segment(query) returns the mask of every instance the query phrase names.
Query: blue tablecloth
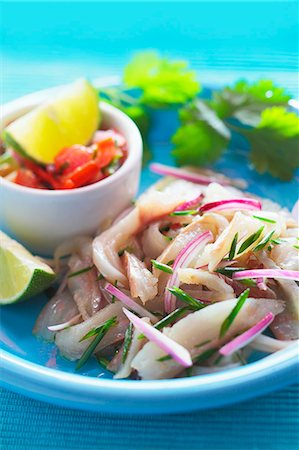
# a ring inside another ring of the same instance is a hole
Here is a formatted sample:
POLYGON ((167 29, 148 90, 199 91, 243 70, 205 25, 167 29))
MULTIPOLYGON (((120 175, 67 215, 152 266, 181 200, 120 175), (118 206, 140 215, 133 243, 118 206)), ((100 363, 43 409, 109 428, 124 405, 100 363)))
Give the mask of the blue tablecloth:
MULTIPOLYGON (((70 81, 79 76, 96 77, 119 74, 122 66, 133 51, 145 48, 157 48, 169 55, 188 58, 198 72, 203 83, 212 84, 226 83, 241 77, 249 79, 268 77, 288 87, 293 96, 298 96, 297 68, 298 48, 298 19, 296 2, 216 2, 140 3, 55 3, 3 3, 2 45, 4 52, 4 63, 1 70, 4 82, 1 92, 3 102, 35 90, 70 81)), ((1 449, 79 449, 86 450, 90 449, 187 450, 231 450, 298 449, 299 385, 265 397, 229 407, 203 412, 170 416, 126 417, 69 410, 41 403, 4 390, 1 395, 2 417, 1 449)))

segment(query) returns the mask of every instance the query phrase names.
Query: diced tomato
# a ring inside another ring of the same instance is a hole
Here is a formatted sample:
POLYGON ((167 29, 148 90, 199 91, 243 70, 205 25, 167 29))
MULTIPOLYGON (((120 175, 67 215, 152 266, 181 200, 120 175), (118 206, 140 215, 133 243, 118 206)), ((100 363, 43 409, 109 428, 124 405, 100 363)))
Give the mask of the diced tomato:
POLYGON ((92 143, 97 143, 105 140, 108 138, 112 138, 118 147, 123 147, 126 143, 126 141, 124 137, 116 131, 112 129, 108 129, 110 130, 99 130, 95 132, 92 143))
POLYGON ((20 168, 17 172, 16 176, 14 180, 15 183, 20 185, 29 187, 34 188, 43 188, 43 187, 38 178, 31 170, 24 168, 20 168))
POLYGON ((56 156, 54 160, 54 166, 57 174, 61 174, 66 175, 72 173, 74 170, 90 161, 92 158, 92 152, 86 147, 79 145, 73 145, 73 146, 62 149, 56 156))
POLYGON ((43 182, 54 189, 59 189, 60 185, 60 181, 56 179, 54 175, 47 170, 47 167, 45 168, 37 164, 30 160, 24 160, 24 165, 29 169, 43 182))
POLYGON ((107 138, 106 140, 99 142, 98 142, 93 145, 95 152, 95 157, 94 159, 100 169, 109 165, 112 160, 115 156, 118 150, 116 147, 114 142, 112 138, 107 138))
POLYGON ((97 163, 94 161, 90 161, 85 164, 81 166, 74 170, 74 172, 66 177, 64 182, 61 186, 62 189, 70 189, 83 186, 93 181, 98 174, 99 170, 97 163))

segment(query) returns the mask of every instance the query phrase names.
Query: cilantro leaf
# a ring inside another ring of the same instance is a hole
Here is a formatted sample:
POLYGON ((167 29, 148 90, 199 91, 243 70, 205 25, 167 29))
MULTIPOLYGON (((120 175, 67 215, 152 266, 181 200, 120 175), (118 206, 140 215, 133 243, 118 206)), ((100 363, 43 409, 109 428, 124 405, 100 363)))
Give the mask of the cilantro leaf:
POLYGON ((247 125, 255 126, 259 123, 261 114, 264 109, 275 105, 286 106, 291 97, 288 94, 283 88, 277 86, 270 80, 260 80, 253 83, 249 83, 244 80, 240 80, 231 87, 226 87, 219 91, 214 92, 211 105, 222 119, 234 118, 247 125))
POLYGON ((196 72, 189 70, 186 61, 175 61, 163 58, 157 53, 152 51, 138 53, 126 67, 124 73, 124 82, 127 86, 141 89, 142 93, 140 99, 141 103, 148 105, 146 106, 162 107, 170 105, 182 104, 195 97, 200 92, 200 86, 196 78, 196 72))
POLYGON ((214 111, 204 101, 196 100, 180 111, 180 117, 183 124, 177 131, 173 137, 172 141, 175 147, 172 153, 179 164, 187 164, 202 165, 214 162, 218 159, 225 148, 226 148, 230 138, 230 132, 222 120, 220 120, 214 111))
POLYGON ((287 181, 291 179, 295 171, 299 166, 299 119, 295 113, 287 112, 283 107, 274 107, 265 110, 262 114, 260 123, 256 128, 244 131, 243 132, 247 138, 251 145, 251 149, 250 158, 256 169, 260 173, 268 172, 273 176, 281 179, 287 181))

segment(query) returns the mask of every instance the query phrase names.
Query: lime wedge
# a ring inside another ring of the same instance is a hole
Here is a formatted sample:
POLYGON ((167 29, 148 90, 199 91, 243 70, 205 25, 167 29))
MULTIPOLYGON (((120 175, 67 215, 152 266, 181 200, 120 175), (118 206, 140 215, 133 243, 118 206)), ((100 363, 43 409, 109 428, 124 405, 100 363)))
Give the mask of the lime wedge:
POLYGON ((0 274, 0 305, 15 303, 29 298, 44 290, 51 284, 56 275, 50 267, 32 255, 20 244, 7 236, 7 235, 0 231, 0 265, 1 269, 0 274))
POLYGON ((58 95, 49 101, 40 105, 28 113, 22 116, 7 126, 3 133, 3 137, 6 145, 13 148, 18 152, 42 164, 52 163, 56 154, 63 148, 76 144, 87 144, 98 127, 100 119, 98 100, 98 96, 92 85, 86 79, 79 79, 71 85, 62 90, 58 95))

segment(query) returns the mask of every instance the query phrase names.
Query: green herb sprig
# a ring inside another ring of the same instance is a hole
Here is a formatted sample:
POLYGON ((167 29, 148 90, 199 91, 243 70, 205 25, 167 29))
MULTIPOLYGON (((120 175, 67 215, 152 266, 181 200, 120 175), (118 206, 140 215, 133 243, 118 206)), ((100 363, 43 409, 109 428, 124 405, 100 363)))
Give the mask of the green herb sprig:
POLYGON ((237 316, 239 312, 243 306, 248 297, 249 293, 249 289, 246 289, 239 297, 235 306, 232 310, 231 312, 223 322, 220 329, 219 338, 223 338, 224 336, 227 332, 237 316))
POLYGON ((81 338, 79 342, 81 342, 93 336, 95 336, 94 340, 90 344, 86 349, 81 357, 78 361, 76 365, 76 370, 78 370, 84 366, 90 357, 93 353, 97 346, 112 326, 116 325, 117 321, 117 317, 115 316, 108 320, 101 326, 89 331, 86 335, 81 338))
POLYGON ((182 301, 186 303, 193 309, 198 310, 206 307, 207 305, 199 300, 196 299, 191 296, 181 289, 174 286, 175 287, 169 288, 167 288, 169 292, 170 292, 175 296, 182 301))

